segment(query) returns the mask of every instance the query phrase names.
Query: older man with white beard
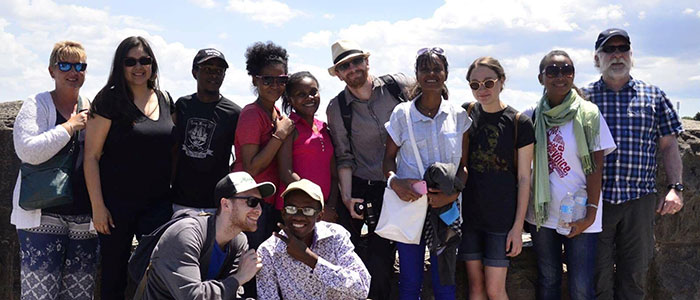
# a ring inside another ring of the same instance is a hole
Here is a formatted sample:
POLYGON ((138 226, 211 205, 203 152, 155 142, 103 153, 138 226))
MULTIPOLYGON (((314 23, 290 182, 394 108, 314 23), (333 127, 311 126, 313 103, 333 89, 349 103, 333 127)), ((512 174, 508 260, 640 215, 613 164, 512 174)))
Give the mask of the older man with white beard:
POLYGON ((654 211, 662 215, 675 214, 683 207, 682 167, 677 142, 677 135, 683 130, 677 114, 674 110, 672 104, 661 89, 629 76, 633 64, 630 37, 624 29, 610 28, 600 33, 595 44, 595 65, 602 73, 601 79, 582 89, 587 99, 597 104, 609 126, 618 150, 605 157, 603 173, 603 230, 598 240, 595 281, 597 299, 644 299, 648 266, 652 258, 654 245, 653 228, 654 211), (657 191, 655 187, 657 142, 663 157, 668 190, 663 198, 657 197, 657 191))

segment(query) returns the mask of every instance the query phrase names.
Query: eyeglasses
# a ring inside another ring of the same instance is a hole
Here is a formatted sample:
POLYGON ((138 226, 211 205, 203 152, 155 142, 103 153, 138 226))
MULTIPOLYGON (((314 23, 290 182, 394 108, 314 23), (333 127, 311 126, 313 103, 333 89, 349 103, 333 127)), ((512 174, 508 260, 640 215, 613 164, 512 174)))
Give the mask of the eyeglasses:
POLYGON ((255 78, 261 79, 263 85, 268 86, 272 85, 274 83, 277 85, 283 86, 287 84, 289 78, 288 75, 274 76, 265 76, 255 75, 255 78))
POLYGON ((335 67, 337 71, 344 71, 350 68, 350 64, 351 64, 355 66, 360 66, 365 61, 365 57, 363 56, 361 56, 353 59, 347 62, 340 64, 335 67))
POLYGON ((616 50, 622 53, 628 52, 630 49, 630 45, 626 44, 622 45, 614 46, 611 45, 602 47, 601 50, 603 52, 610 54, 614 53, 616 50))
POLYGON ((314 216, 318 211, 317 209, 309 207, 305 207, 301 208, 294 206, 289 205, 284 207, 285 213, 291 215, 295 215, 299 213, 300 212, 305 216, 310 217, 314 216))
POLYGON ((87 63, 77 63, 61 62, 57 62, 56 65, 57 65, 59 70, 63 72, 69 72, 72 68, 77 72, 81 72, 85 71, 87 67, 87 63))
POLYGON ((225 73, 226 69, 226 68, 211 66, 200 66, 200 71, 202 71, 204 73, 214 75, 222 75, 225 73))
POLYGON ((471 89, 475 91, 479 89, 482 85, 483 86, 487 89, 489 89, 493 88, 498 80, 499 79, 487 79, 483 81, 475 81, 477 80, 470 81, 469 85, 471 89))
POLYGON ((248 207, 253 208, 257 207, 260 202, 264 200, 260 198, 253 196, 232 196, 228 198, 231 199, 245 199, 248 207))
POLYGON ((131 57, 127 57, 123 60, 124 66, 129 67, 135 66, 138 63, 143 66, 147 65, 151 65, 153 62, 153 58, 144 56, 137 59, 131 57))
POLYGON ((445 50, 439 47, 434 47, 432 48, 422 48, 417 51, 417 56, 419 56, 424 54, 427 52, 435 53, 436 54, 443 55, 445 50))
POLYGON ((544 74, 549 78, 552 78, 557 77, 561 74, 562 76, 569 77, 573 77, 575 71, 574 66, 567 64, 562 65, 564 66, 557 66, 555 63, 544 68, 545 69, 541 72, 544 74))

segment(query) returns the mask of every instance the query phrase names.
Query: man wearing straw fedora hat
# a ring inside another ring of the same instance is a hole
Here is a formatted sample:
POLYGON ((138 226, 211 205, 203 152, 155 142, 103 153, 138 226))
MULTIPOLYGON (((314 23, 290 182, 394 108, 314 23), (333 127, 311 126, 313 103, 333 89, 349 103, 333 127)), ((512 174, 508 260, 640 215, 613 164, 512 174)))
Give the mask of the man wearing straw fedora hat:
POLYGON ((344 90, 331 100, 326 110, 327 118, 334 147, 342 200, 344 205, 337 205, 340 223, 351 233, 351 239, 356 247, 356 251, 367 267, 371 275, 369 298, 378 299, 390 299, 390 285, 386 284, 392 275, 395 255, 395 245, 389 241, 378 236, 373 231, 379 216, 386 184, 382 169, 382 164, 388 132, 384 127, 396 105, 407 98, 408 88, 416 81, 401 74, 385 75, 378 78, 369 74, 369 52, 362 50, 354 41, 340 40, 331 46, 333 63, 328 69, 329 74, 346 83, 344 90), (363 222, 369 229, 367 235, 362 235, 363 222))

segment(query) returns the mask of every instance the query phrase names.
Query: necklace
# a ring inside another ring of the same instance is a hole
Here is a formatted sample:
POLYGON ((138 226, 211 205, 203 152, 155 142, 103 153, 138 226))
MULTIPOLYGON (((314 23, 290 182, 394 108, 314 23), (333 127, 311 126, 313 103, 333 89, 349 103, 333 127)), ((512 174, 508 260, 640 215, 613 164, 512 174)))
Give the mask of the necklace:
POLYGON ((429 117, 433 117, 437 112, 439 110, 439 106, 433 109, 429 109, 424 107, 420 102, 416 102, 417 107, 421 112, 429 117))

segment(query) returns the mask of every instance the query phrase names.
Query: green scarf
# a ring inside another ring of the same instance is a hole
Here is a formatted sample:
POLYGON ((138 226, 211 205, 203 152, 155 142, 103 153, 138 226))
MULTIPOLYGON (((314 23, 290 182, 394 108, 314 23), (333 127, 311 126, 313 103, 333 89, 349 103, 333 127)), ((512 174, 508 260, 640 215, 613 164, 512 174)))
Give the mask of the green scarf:
POLYGON ((600 118, 598 107, 594 104, 582 98, 573 88, 567 95, 562 103, 552 108, 549 103, 546 93, 541 99, 536 109, 535 116, 535 139, 536 137, 534 164, 534 208, 537 227, 546 222, 547 218, 547 205, 550 200, 549 164, 547 147, 548 143, 547 130, 552 127, 564 125, 573 119, 573 129, 577 147, 577 152, 582 164, 583 170, 586 175, 591 174, 596 167, 591 154, 599 145, 600 118))

